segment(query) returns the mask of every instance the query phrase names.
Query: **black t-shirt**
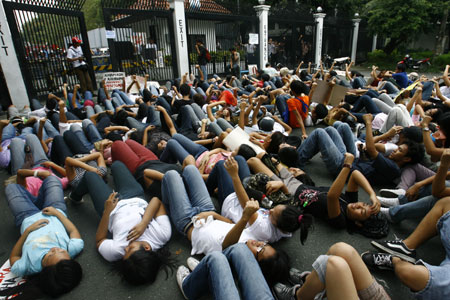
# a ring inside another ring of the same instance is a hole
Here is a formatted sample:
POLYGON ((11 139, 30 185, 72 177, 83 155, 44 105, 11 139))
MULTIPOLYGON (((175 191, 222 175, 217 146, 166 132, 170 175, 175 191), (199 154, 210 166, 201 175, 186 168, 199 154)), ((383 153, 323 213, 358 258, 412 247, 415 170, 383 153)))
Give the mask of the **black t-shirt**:
POLYGON ((350 201, 346 195, 342 195, 339 199, 340 209, 341 213, 336 217, 331 219, 328 217, 327 194, 329 190, 329 187, 317 187, 305 185, 300 185, 295 194, 295 200, 298 201, 298 206, 304 207, 304 212, 312 215, 323 220, 327 221, 331 226, 342 229, 347 227, 347 207, 348 203, 356 201, 350 201))
POLYGON ((359 170, 367 179, 371 184, 375 184, 384 185, 388 184, 391 185, 393 181, 401 176, 401 171, 397 164, 392 160, 379 153, 375 159, 368 161, 359 161, 353 165, 352 170, 359 170))
POLYGON ((201 65, 205 65, 207 64, 206 53, 206 48, 203 46, 199 46, 200 55, 199 53, 198 58, 198 64, 201 65))
MULTIPOLYGON (((135 176, 136 180, 143 186, 145 186, 143 176, 144 178, 144 170, 149 169, 158 171, 164 174, 170 170, 174 170, 181 174, 182 170, 181 166, 176 164, 171 164, 163 162, 156 160, 152 160, 143 163, 136 169, 135 176)), ((161 181, 154 180, 147 190, 149 193, 150 199, 153 197, 157 197, 162 200, 161 181)))
POLYGON ((182 107, 186 105, 190 105, 194 103, 196 103, 191 99, 187 100, 175 100, 172 107, 172 111, 174 114, 178 114, 180 111, 181 107, 182 107))

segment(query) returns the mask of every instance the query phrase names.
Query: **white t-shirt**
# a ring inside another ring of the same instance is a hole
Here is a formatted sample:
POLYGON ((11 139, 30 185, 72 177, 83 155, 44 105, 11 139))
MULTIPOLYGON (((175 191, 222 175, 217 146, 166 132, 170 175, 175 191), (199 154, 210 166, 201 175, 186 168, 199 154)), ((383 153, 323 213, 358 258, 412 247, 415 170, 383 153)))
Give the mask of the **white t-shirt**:
MULTIPOLYGON (((317 119, 315 123, 312 118, 312 114, 311 111, 309 111, 307 116, 304 121, 305 128, 306 127, 310 127, 314 126, 322 121, 322 119, 317 119)), ((310 110, 311 110, 319 104, 317 102, 313 102, 311 103, 310 104, 310 110)), ((330 105, 326 105, 327 109, 329 110, 333 108, 334 107, 330 105)))
MULTIPOLYGON (((292 233, 284 233, 273 225, 269 217, 269 210, 262 208, 258 209, 258 216, 254 223, 250 226, 247 225, 246 230, 249 235, 253 236, 253 240, 254 239, 261 241, 275 242, 279 240, 284 237, 290 237, 292 233)), ((221 214, 225 217, 231 219, 235 224, 239 221, 242 216, 243 210, 236 193, 232 193, 226 197, 222 205, 221 214)))
POLYGON ((270 68, 264 68, 263 71, 272 77, 277 76, 279 75, 278 71, 274 68, 272 67, 268 67, 270 68))
MULTIPOLYGON (((108 261, 116 261, 122 259, 125 253, 125 249, 128 245, 127 236, 130 230, 141 221, 148 203, 141 198, 133 198, 119 201, 117 205, 110 215, 108 229, 112 234, 114 238, 104 240, 98 248, 99 253, 108 261)), ((144 233, 135 241, 144 241, 149 243, 153 252, 163 247, 169 240, 171 236, 171 226, 169 218, 166 214, 153 219, 149 224, 144 233)))
MULTIPOLYGON (((72 46, 70 47, 69 48, 67 54, 67 58, 71 58, 70 59, 82 57, 84 56, 83 53, 81 46, 79 46, 76 48, 72 46)), ((86 63, 87 62, 76 60, 72 62, 73 67, 76 68, 82 65, 85 65, 86 63)))
POLYGON ((248 127, 246 126, 245 125, 244 130, 246 133, 257 132, 263 132, 268 134, 279 131, 280 132, 287 136, 287 134, 283 126, 277 122, 275 122, 273 128, 274 129, 270 132, 263 131, 259 128, 258 124, 252 125, 252 127, 248 127))
POLYGON ((441 86, 443 87, 440 87, 440 90, 443 96, 447 98, 450 98, 450 87, 445 86, 441 86))

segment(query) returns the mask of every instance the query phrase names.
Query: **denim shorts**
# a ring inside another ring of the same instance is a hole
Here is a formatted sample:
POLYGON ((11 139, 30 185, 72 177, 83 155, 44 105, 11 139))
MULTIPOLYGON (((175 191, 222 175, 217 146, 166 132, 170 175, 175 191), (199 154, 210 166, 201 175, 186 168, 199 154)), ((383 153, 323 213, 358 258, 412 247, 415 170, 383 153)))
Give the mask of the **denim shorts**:
POLYGON ((437 223, 437 229, 440 233, 442 244, 446 252, 446 259, 438 266, 434 266, 420 260, 417 263, 425 266, 429 272, 429 279, 425 288, 421 291, 413 294, 418 299, 450 299, 450 210, 441 217, 437 223))

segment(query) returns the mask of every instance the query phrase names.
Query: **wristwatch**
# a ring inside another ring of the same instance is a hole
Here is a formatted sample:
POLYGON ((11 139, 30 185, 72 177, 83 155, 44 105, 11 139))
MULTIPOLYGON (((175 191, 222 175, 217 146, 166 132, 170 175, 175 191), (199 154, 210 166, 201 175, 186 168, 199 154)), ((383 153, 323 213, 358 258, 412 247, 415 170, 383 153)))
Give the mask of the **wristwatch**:
POLYGON ((421 129, 424 131, 430 131, 430 128, 429 127, 425 127, 421 129))
POLYGON ((352 166, 351 165, 351 164, 346 163, 344 164, 343 164, 342 168, 348 167, 350 170, 352 166))

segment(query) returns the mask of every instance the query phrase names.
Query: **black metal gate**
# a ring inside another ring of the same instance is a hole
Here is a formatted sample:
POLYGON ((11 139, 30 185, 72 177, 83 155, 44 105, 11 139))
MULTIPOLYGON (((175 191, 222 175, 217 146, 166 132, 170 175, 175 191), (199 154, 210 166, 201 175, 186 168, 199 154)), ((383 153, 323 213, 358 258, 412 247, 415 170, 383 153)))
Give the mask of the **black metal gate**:
POLYGON ((314 62, 315 29, 315 25, 312 16, 302 15, 295 19, 290 16, 288 17, 282 17, 279 15, 269 17, 269 40, 273 45, 269 45, 269 49, 275 47, 274 52, 271 56, 269 52, 269 60, 273 66, 280 64, 295 69, 302 60, 305 63, 314 62))
MULTIPOLYGON (((20 66, 24 79, 29 97, 45 98, 48 93, 60 92, 63 84, 67 82, 70 88, 78 82, 71 69, 71 65, 66 61, 67 50, 71 44, 71 37, 76 36, 82 40, 82 48, 88 64, 92 67, 91 54, 83 13, 80 11, 86 0, 55 1, 39 0, 23 0, 7 1, 3 0, 3 4, 12 35, 20 66)), ((89 72, 95 89, 96 87, 94 73, 91 67, 89 72)))
POLYGON ((112 36, 108 40, 112 69, 115 71, 122 71, 129 75, 133 74, 142 75, 149 74, 150 80, 161 81, 178 77, 176 65, 175 44, 172 11, 169 6, 168 1, 135 1, 113 0, 102 0, 103 13, 106 30, 111 32, 112 36))
POLYGON ((193 72, 198 61, 198 56, 195 47, 196 40, 201 40, 210 53, 212 59, 206 66, 208 74, 221 74, 226 73, 226 68, 229 63, 231 55, 229 49, 234 48, 240 53, 240 69, 244 70, 248 69, 248 64, 259 64, 258 53, 258 45, 249 45, 249 33, 258 33, 259 29, 259 22, 253 10, 246 9, 247 15, 241 15, 239 10, 234 4, 230 5, 228 1, 208 1, 185 1, 187 34, 190 72, 193 72))

